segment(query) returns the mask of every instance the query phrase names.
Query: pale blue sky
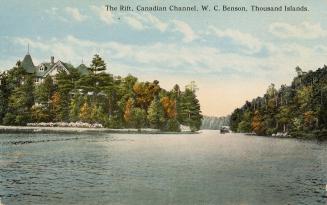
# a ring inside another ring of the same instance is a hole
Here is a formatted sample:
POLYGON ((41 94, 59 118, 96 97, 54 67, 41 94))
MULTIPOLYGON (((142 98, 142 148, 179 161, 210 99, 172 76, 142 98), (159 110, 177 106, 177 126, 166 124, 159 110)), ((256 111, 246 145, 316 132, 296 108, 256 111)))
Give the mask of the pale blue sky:
POLYGON ((23 59, 29 42, 32 56, 35 64, 49 60, 53 54, 56 58, 79 66, 83 58, 88 65, 93 55, 98 52, 107 62, 110 74, 126 76, 129 72, 143 80, 157 79, 164 88, 171 89, 176 82, 183 86, 194 79, 200 88, 198 94, 204 115, 225 115, 244 102, 264 93, 268 85, 273 82, 277 85, 288 84, 295 74, 294 68, 298 65, 305 70, 315 69, 326 64, 327 54, 327 0, 303 1, 298 0, 290 1, 277 0, 273 1, 220 1, 216 0, 188 1, 149 0, 101 1, 90 0, 80 1, 59 0, 55 1, 35 0, 26 1, 12 0, 0 0, 0 70, 12 67, 18 59, 23 59), (256 12, 239 13, 199 12, 195 13, 177 12, 106 12, 105 4, 118 5, 122 4, 137 5, 178 5, 182 6, 203 5, 244 5, 250 9, 250 5, 267 6, 278 6, 282 5, 307 6, 310 12, 270 12, 262 13, 256 12))

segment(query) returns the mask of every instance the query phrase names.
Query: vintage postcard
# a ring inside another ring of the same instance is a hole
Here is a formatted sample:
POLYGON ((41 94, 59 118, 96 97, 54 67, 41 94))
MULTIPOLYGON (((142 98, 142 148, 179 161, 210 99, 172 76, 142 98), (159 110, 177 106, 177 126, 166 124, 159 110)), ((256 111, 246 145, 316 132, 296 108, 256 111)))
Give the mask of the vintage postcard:
POLYGON ((94 205, 303 205, 327 205, 327 0, 288 0, 96 0, 0 0, 0 205, 63 205, 67 204, 94 205))

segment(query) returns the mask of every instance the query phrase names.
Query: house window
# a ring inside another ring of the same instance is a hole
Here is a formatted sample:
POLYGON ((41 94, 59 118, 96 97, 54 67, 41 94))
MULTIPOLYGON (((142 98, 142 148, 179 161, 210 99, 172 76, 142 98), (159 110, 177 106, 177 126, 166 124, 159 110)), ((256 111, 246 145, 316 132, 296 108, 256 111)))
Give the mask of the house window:
POLYGON ((42 71, 46 70, 45 69, 45 66, 43 65, 41 65, 39 70, 42 71))

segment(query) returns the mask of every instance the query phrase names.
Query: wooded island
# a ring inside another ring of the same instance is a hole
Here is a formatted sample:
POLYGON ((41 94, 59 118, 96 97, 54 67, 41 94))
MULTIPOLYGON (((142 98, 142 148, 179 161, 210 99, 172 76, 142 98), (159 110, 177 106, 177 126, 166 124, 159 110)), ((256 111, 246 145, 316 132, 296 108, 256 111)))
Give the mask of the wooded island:
POLYGON ((160 87, 159 81, 147 82, 141 82, 131 74, 126 77, 114 76, 106 71, 107 67, 105 62, 99 55, 95 55, 89 68, 83 64, 76 68, 70 64, 59 61, 55 63, 53 56, 50 63, 44 63, 35 67, 28 52, 22 62, 18 61, 16 66, 0 75, 0 123, 4 125, 24 125, 35 122, 76 122, 99 123, 108 128, 152 128, 164 131, 180 131, 180 125, 188 125, 193 132, 200 129, 202 116, 200 109, 200 105, 195 93, 196 89, 194 82, 189 85, 183 90, 176 84, 172 90, 168 91, 160 87))

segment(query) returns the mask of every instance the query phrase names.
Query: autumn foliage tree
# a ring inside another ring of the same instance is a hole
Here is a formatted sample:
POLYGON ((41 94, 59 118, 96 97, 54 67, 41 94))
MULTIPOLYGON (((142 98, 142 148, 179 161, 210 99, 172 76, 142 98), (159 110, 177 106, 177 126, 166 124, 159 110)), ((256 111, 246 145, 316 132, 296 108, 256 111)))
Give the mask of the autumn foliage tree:
POLYGON ((245 126, 250 119, 251 123, 251 130, 259 135, 270 135, 282 132, 286 135, 303 138, 310 138, 327 139, 327 85, 327 67, 325 66, 314 71, 304 72, 300 67, 296 67, 296 71, 297 75, 289 86, 283 84, 278 90, 273 83, 268 88, 266 93, 261 97, 256 98, 249 102, 248 101, 240 108, 235 109, 231 116, 230 122, 232 130, 242 132, 244 131, 237 128, 245 126))
POLYGON ((263 118, 260 113, 259 111, 255 111, 252 121, 251 126, 252 126, 252 130, 258 135, 263 135, 265 132, 265 128, 263 118))
POLYGON ((195 82, 191 82, 183 92, 177 84, 170 92, 161 88, 158 80, 141 82, 135 77, 131 75, 125 77, 115 76, 105 71, 107 66, 104 60, 97 53, 92 59, 89 67, 84 67, 87 72, 84 73, 70 64, 62 62, 66 69, 60 69, 55 76, 49 76, 39 83, 34 83, 36 76, 25 71, 20 62, 12 69, 5 73, 0 75, 0 122, 4 124, 13 125, 23 125, 30 122, 76 122, 101 123, 103 126, 111 128, 136 128, 138 129, 150 127, 164 131, 180 131, 180 125, 190 126, 193 132, 200 128, 202 118, 199 101, 196 96, 197 87, 195 82))

